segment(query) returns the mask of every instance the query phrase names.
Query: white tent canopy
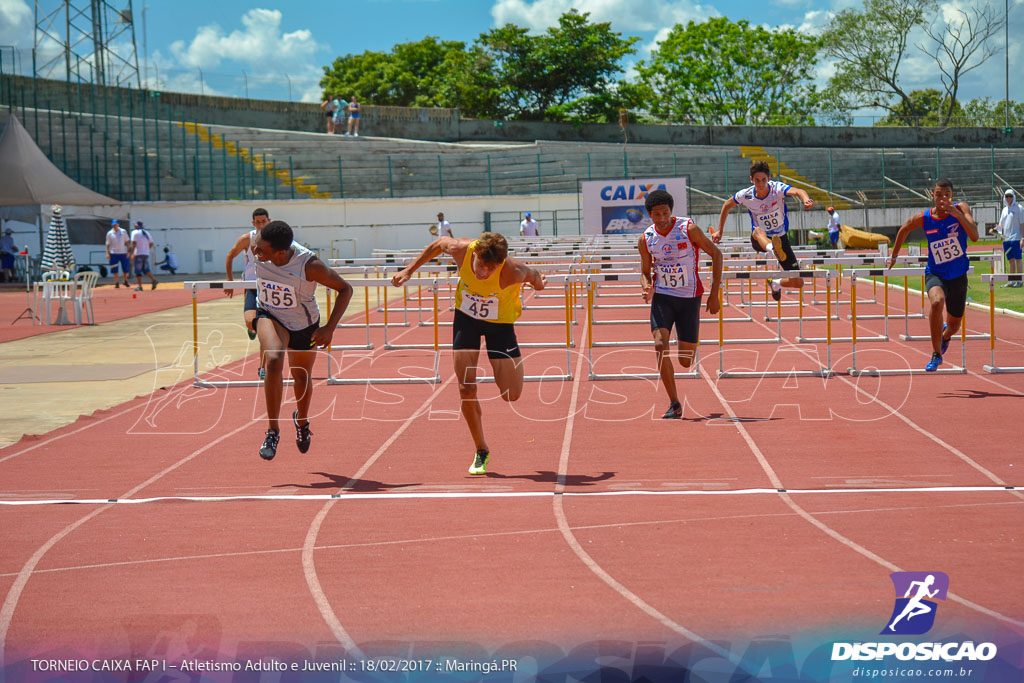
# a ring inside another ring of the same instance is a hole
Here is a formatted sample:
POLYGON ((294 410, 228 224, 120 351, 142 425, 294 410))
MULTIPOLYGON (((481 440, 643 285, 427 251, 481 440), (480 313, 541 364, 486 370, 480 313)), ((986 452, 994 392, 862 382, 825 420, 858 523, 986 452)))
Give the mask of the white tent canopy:
POLYGON ((117 200, 91 190, 69 178, 49 160, 22 125, 16 116, 11 114, 0 140, 0 218, 38 224, 40 249, 43 241, 41 216, 49 212, 49 205, 59 204, 65 207, 65 216, 77 214, 108 215, 112 218, 127 218, 128 206, 117 200))

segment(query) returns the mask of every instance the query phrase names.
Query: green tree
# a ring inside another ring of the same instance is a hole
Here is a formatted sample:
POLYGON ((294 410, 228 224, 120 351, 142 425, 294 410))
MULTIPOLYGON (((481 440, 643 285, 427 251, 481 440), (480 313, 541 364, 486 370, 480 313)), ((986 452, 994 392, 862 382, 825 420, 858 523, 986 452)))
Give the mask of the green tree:
POLYGON ((620 59, 635 52, 633 46, 640 38, 622 38, 620 33, 612 31, 610 23, 589 23, 589 14, 572 10, 560 16, 558 24, 539 36, 530 36, 527 29, 509 24, 480 35, 474 45, 473 56, 468 62, 475 67, 484 64, 491 66, 487 71, 476 68, 457 74, 458 79, 479 92, 474 96, 485 106, 469 114, 482 117, 542 120, 590 120, 607 116, 612 111, 616 112, 609 120, 617 120, 617 107, 622 105, 611 85, 613 77, 621 72, 620 59))
POLYGON ((820 40, 791 29, 769 29, 762 26, 752 26, 745 20, 734 22, 721 16, 698 23, 691 20, 686 26, 676 24, 648 61, 638 63, 639 85, 647 91, 649 112, 657 118, 668 122, 703 125, 797 125, 814 123, 814 115, 821 98, 812 83, 820 40))
MULTIPOLYGON (((889 113, 874 125, 878 126, 936 126, 942 123, 944 113, 949 107, 949 102, 937 88, 915 90, 907 93, 906 101, 902 100, 894 104, 889 113)), ((956 105, 957 112, 961 113, 958 105, 956 105)))
POLYGON ((389 53, 367 51, 359 55, 347 55, 337 58, 330 66, 324 67, 324 75, 320 83, 326 93, 339 94, 345 97, 355 94, 362 100, 377 105, 408 106, 449 106, 446 100, 446 84, 451 64, 465 51, 465 44, 457 41, 441 41, 435 37, 428 36, 420 41, 396 44, 389 53))
POLYGON ((845 9, 836 14, 826 27, 823 34, 825 54, 837 60, 835 74, 829 81, 830 89, 844 96, 846 108, 882 107, 905 125, 909 125, 921 115, 911 97, 901 84, 900 72, 912 31, 925 26, 926 20, 935 7, 935 0, 866 0, 863 11, 845 9))
MULTIPOLYGON (((1003 128, 1007 123, 1007 109, 1005 100, 993 100, 988 97, 971 99, 963 107, 963 116, 965 120, 965 125, 1003 128)), ((1016 127, 1024 125, 1024 102, 1009 101, 1008 123, 1010 127, 1016 127)))

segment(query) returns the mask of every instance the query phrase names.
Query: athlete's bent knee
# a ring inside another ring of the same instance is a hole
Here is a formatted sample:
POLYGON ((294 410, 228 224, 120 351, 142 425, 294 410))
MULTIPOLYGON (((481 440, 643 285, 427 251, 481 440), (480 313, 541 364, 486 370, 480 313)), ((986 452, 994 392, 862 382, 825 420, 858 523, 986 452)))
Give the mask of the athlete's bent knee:
POLYGON ((474 399, 477 395, 477 385, 474 383, 459 382, 459 391, 461 399, 474 399))

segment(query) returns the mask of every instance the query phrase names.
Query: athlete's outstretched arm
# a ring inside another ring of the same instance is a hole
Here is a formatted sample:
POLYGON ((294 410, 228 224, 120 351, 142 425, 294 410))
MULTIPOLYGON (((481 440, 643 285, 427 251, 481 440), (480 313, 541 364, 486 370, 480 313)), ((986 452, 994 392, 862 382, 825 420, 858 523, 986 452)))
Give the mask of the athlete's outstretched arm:
MULTIPOLYGON (((226 280, 233 281, 233 260, 250 246, 250 233, 243 233, 237 240, 227 254, 225 264, 226 280)), ((234 289, 225 289, 225 295, 230 298, 233 296, 234 289)))
POLYGON ((809 196, 807 192, 802 189, 791 186, 786 192, 786 196, 797 196, 803 203, 803 207, 805 210, 810 209, 814 206, 814 200, 809 196))
POLYGON ((721 210, 719 219, 718 230, 712 234, 712 239, 715 244, 719 243, 722 237, 725 223, 729 213, 733 207, 737 206, 737 202, 731 197, 724 202, 721 210))
POLYGON ((305 275, 307 280, 315 282, 336 291, 337 298, 329 317, 328 321, 315 331, 312 336, 312 340, 317 347, 329 347, 334 332, 340 320, 348 306, 353 294, 353 287, 333 270, 328 267, 318 258, 314 257, 307 262, 305 268, 305 275))
POLYGON ((638 244, 638 249, 640 253, 641 265, 641 279, 642 297, 645 303, 650 303, 653 289, 652 276, 652 260, 643 235, 641 235, 638 244))
POLYGON ((505 263, 511 267, 515 274, 515 282, 519 282, 528 284, 534 289, 539 291, 544 289, 546 282, 546 278, 541 272, 514 259, 508 258, 505 263))
POLYGON ((425 248, 415 261, 407 266, 393 277, 391 281, 394 286, 400 286, 409 280, 414 272, 420 267, 429 261, 441 255, 442 253, 452 255, 458 265, 461 266, 469 245, 473 240, 466 238, 455 238, 444 236, 440 236, 425 248))
POLYGON ((718 313, 720 306, 719 294, 723 268, 723 257, 721 252, 715 244, 704 235, 699 226, 692 222, 688 228, 688 235, 695 245, 712 257, 712 281, 706 306, 709 313, 713 315, 718 313))
POLYGON ((894 268, 900 250, 907 236, 914 230, 922 227, 923 223, 923 213, 917 213, 906 221, 901 227, 896 236, 892 250, 888 267, 890 269, 894 268))

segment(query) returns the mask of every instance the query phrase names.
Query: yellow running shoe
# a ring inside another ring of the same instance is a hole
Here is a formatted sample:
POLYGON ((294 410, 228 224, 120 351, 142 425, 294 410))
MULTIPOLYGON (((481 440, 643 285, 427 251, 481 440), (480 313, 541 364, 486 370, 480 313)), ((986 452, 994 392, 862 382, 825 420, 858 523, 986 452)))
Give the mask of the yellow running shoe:
POLYGON ((785 262, 787 257, 782 244, 781 236, 777 235, 773 235, 771 238, 774 252, 780 263, 785 262))
POLYGON ((489 461, 489 452, 480 451, 478 450, 475 455, 474 460, 468 471, 472 475, 486 475, 486 467, 489 461))

